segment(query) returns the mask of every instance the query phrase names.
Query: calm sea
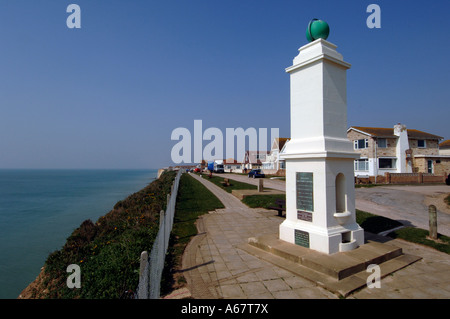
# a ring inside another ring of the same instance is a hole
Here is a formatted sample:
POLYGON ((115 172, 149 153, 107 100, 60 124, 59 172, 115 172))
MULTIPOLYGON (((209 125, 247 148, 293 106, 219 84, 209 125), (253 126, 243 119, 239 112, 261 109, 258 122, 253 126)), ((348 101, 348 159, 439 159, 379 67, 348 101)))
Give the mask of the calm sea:
POLYGON ((21 291, 37 277, 49 253, 62 248, 68 236, 86 219, 96 220, 110 211, 116 202, 141 189, 153 181, 157 174, 157 170, 0 170, 0 298, 17 298, 21 291))

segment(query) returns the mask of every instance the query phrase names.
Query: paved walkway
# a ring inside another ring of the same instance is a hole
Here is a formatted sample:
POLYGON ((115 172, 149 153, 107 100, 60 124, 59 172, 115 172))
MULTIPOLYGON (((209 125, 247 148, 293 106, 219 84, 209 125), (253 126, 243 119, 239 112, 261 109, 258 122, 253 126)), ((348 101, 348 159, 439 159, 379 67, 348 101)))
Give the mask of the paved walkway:
MULTIPOLYGON (((200 232, 189 244, 183 257, 183 272, 188 282, 187 286, 194 298, 213 299, 222 298, 251 299, 262 298, 267 299, 318 298, 327 298, 334 299, 338 296, 305 279, 246 253, 236 246, 247 242, 247 238, 278 232, 278 226, 283 220, 272 212, 264 209, 250 209, 236 198, 205 179, 190 174, 201 182, 217 196, 225 205, 224 209, 217 210, 201 217, 197 223, 200 232)), ((450 256, 425 247, 398 240, 388 242, 403 248, 404 252, 423 257, 423 259, 381 280, 381 288, 365 288, 353 294, 348 298, 450 298, 450 256)))

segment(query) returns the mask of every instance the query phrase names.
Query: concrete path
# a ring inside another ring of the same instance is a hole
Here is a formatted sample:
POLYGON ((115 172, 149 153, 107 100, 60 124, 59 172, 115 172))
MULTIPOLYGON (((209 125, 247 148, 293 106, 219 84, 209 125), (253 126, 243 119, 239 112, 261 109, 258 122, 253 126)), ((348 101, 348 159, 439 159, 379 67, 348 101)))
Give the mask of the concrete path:
MULTIPOLYGON (((207 180, 191 174, 195 178, 201 182, 217 196, 225 205, 224 209, 217 210, 201 217, 197 222, 199 233, 186 248, 183 258, 183 272, 188 282, 187 286, 194 298, 213 299, 221 298, 252 299, 260 298, 273 299, 339 298, 338 296, 318 286, 314 283, 236 248, 247 241, 249 237, 255 237, 267 234, 278 234, 278 228, 283 219, 275 216, 274 212, 263 209, 250 209, 232 196, 207 180)), ((348 298, 450 298, 450 256, 425 247, 398 240, 390 240, 389 244, 400 246, 407 253, 423 257, 423 259, 381 280, 381 288, 365 288, 353 294, 348 298)))

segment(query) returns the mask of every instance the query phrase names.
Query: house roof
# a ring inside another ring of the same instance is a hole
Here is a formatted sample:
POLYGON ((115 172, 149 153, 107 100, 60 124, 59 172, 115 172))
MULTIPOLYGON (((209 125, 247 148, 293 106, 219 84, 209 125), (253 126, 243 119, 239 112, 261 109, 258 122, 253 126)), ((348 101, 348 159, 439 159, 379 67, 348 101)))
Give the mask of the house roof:
POLYGON ((278 146, 278 150, 281 151, 287 141, 291 139, 289 138, 276 138, 276 139, 278 146))
POLYGON ((450 148, 450 140, 447 140, 443 141, 443 142, 439 144, 439 148, 442 149, 446 149, 450 148))
MULTIPOLYGON (((362 127, 352 126, 349 130, 354 129, 356 130, 374 137, 391 138, 398 138, 394 133, 394 128, 386 128, 366 127, 362 127)), ((407 129, 408 137, 415 139, 443 139, 443 137, 432 134, 425 132, 413 129, 407 129)))

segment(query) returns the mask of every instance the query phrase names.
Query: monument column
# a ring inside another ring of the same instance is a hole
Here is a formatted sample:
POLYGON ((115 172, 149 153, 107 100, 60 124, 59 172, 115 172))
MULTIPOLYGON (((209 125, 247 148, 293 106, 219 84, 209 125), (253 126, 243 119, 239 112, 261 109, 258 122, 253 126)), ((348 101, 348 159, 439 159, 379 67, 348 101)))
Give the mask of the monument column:
POLYGON ((291 139, 286 145, 285 150, 280 156, 286 160, 286 219, 280 226, 280 239, 325 253, 330 254, 353 249, 364 243, 364 231, 355 221, 354 161, 360 155, 353 151, 353 146, 347 137, 346 71, 351 67, 336 50, 337 46, 327 41, 328 32, 316 32, 329 28, 325 22, 314 19, 308 27, 307 38, 312 41, 299 49, 299 55, 294 58, 292 66, 285 69, 290 75, 291 107, 291 139), (319 33, 319 37, 314 37, 314 32, 319 33))

